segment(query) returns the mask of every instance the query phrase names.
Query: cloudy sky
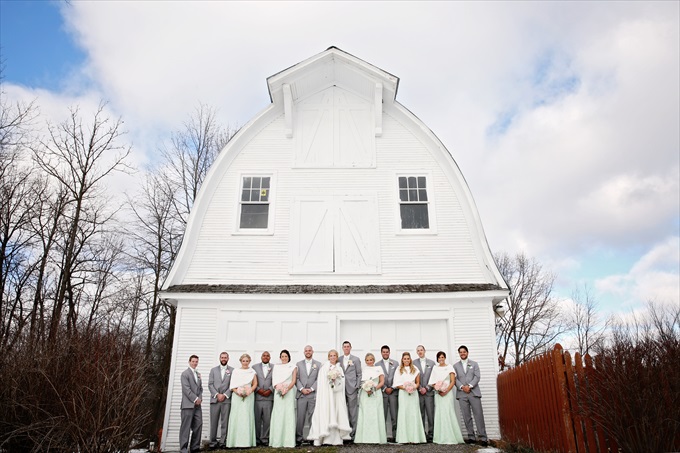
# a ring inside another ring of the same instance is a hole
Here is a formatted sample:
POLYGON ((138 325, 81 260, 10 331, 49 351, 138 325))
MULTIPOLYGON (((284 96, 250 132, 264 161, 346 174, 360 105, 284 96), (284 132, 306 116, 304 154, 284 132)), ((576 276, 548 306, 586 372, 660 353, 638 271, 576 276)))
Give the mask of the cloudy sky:
POLYGON ((680 304, 680 2, 292 2, 181 2, 177 1, 21 2, 0 0, 0 35, 6 99, 36 99, 43 116, 57 121, 70 105, 92 106, 105 99, 114 115, 123 117, 139 168, 153 164, 159 144, 183 122, 200 101, 217 108, 223 125, 241 126, 269 104, 266 78, 334 45, 401 78, 396 99, 422 119, 446 145, 463 172, 475 198, 493 251, 526 252, 558 275, 558 294, 567 299, 575 286, 589 285, 605 312, 632 311, 648 300, 680 304))

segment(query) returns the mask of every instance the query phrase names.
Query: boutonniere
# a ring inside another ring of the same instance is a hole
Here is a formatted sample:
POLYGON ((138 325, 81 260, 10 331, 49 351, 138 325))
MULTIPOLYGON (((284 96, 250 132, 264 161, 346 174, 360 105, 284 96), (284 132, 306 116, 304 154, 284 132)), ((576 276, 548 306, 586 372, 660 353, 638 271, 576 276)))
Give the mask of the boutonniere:
POLYGON ((353 361, 351 360, 352 359, 348 360, 348 366, 352 366, 353 365, 353 361))
POLYGON ((226 371, 225 369, 225 374, 228 375, 230 375, 230 371, 227 369, 226 371))
POLYGON ((312 364, 312 369, 316 369, 315 370, 317 369, 317 365, 316 364, 312 364))
POLYGON ((432 365, 426 364, 426 368, 430 368, 431 366, 432 365))
POLYGON ((473 367, 469 364, 468 363, 467 368, 471 368, 473 367))
POLYGON ((200 380, 201 379, 201 375, 198 371, 196 374, 197 374, 197 378, 200 380))

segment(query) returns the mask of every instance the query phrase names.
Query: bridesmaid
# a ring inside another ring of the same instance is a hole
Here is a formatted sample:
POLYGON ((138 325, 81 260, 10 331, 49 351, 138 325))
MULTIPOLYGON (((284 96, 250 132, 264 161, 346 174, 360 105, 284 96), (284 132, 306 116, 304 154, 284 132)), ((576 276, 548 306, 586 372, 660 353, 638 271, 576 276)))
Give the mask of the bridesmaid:
POLYGON ((384 384, 384 372, 380 366, 375 366, 375 356, 371 353, 367 353, 365 357, 365 362, 367 367, 362 370, 362 384, 359 390, 359 404, 356 435, 355 435, 354 443, 379 444, 385 444, 386 440, 385 421, 382 391, 384 384))
POLYGON ((455 383, 455 373, 452 365, 446 363, 446 354, 439 350, 437 357, 438 366, 433 368, 428 385, 435 390, 435 398, 434 435, 433 442, 439 444, 456 444, 465 442, 455 413, 453 394, 452 390, 455 383))
POLYGON ((252 358, 247 354, 243 354, 240 358, 241 368, 233 370, 230 385, 232 392, 232 400, 228 426, 227 440, 226 445, 229 448, 243 448, 256 446, 256 438, 254 416, 254 390, 257 386, 257 378, 254 370, 249 367, 252 358))
POLYGON ((403 352, 401 360, 401 364, 399 368, 395 373, 393 384, 393 388, 399 389, 398 402, 398 409, 396 443, 425 443, 426 439, 421 417, 419 399, 417 391, 420 381, 419 370, 414 366, 409 352, 403 352))
POLYGON ((290 363, 290 351, 283 349, 280 354, 281 364, 277 364, 273 369, 272 385, 274 386, 275 392, 273 408, 270 427, 269 447, 286 447, 295 448, 296 426, 295 397, 296 395, 295 384, 297 376, 297 368, 294 364, 290 363))

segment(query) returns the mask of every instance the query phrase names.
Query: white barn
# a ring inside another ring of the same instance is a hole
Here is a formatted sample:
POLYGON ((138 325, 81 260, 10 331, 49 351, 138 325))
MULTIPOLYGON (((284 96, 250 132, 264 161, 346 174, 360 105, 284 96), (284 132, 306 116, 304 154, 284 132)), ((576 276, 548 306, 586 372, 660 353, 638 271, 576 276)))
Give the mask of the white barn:
MULTIPOLYGON (((480 384, 489 438, 500 438, 496 390, 497 362, 494 307, 510 293, 492 257, 472 195, 451 154, 428 127, 395 99, 400 79, 333 46, 327 50, 266 79, 272 103, 242 128, 223 149, 207 176, 191 213, 181 250, 164 285, 163 296, 178 308, 163 434, 163 450, 177 450, 180 419, 180 377, 192 353, 200 356, 199 371, 207 376, 222 350, 229 351, 233 367, 242 352, 249 352, 256 363, 263 350, 269 350, 275 359, 282 348, 290 349, 293 361, 301 360, 303 346, 312 344, 317 359, 324 361, 329 348, 339 349, 343 340, 350 340, 358 357, 369 351, 379 354, 381 344, 391 345, 393 359, 423 343, 433 360, 437 350, 445 350, 451 363, 457 359, 457 345, 467 344, 472 359, 480 363, 483 378, 480 384)), ((204 405, 204 439, 209 437, 209 407, 204 405)))

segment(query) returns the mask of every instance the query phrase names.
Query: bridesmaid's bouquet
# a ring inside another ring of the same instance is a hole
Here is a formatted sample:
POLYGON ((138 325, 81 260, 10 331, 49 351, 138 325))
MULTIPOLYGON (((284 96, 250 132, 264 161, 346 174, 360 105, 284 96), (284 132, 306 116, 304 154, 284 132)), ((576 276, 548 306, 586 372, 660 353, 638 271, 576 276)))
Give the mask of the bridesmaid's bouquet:
POLYGON ((334 388, 337 382, 336 382, 341 376, 341 372, 336 368, 329 370, 328 374, 328 378, 329 382, 331 388, 334 388))
POLYGON ((410 395, 412 395, 416 390, 416 386, 414 382, 410 381, 404 383, 404 390, 410 395))
POLYGON ((438 381, 434 384, 433 388, 434 386, 435 391, 440 392, 438 391, 442 391, 445 387, 443 381, 438 381))
POLYGON ((368 395, 370 397, 371 397, 375 388, 375 384, 373 380, 370 379, 365 381, 364 382, 361 387, 368 395))
POLYGON ((241 396, 242 400, 245 400, 247 396, 246 391, 244 387, 238 387, 236 390, 237 395, 241 396))
POLYGON ((278 395, 282 398, 284 397, 284 391, 286 387, 283 382, 278 384, 276 384, 275 389, 278 395))

